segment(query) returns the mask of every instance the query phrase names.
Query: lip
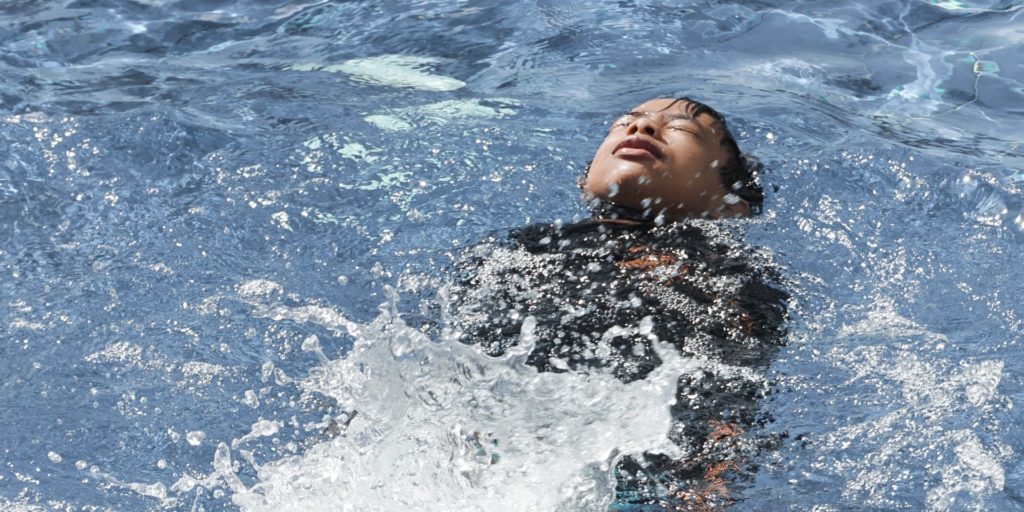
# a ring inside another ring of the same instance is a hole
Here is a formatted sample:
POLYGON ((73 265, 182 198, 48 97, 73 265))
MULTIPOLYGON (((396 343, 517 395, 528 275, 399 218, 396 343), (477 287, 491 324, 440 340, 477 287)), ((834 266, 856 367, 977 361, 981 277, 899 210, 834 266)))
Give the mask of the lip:
POLYGON ((651 158, 660 159, 663 155, 662 151, 652 142, 638 136, 631 136, 623 140, 613 149, 612 154, 624 158, 651 158))

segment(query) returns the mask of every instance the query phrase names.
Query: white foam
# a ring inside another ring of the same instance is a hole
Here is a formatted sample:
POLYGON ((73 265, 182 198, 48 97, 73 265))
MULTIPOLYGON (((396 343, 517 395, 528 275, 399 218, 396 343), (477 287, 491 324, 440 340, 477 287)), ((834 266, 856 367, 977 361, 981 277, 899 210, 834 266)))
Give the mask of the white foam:
POLYGON ((377 85, 396 87, 403 87, 431 91, 450 91, 459 89, 465 86, 465 82, 447 76, 430 73, 426 69, 443 61, 437 58, 403 55, 381 55, 375 57, 352 59, 339 64, 323 65, 312 63, 299 63, 289 66, 290 71, 317 71, 349 74, 356 80, 377 85))
MULTIPOLYGON (((644 380, 625 384, 606 374, 540 373, 523 363, 535 338, 526 320, 521 345, 501 358, 484 357, 474 348, 451 342, 434 342, 386 309, 374 322, 352 329, 359 334, 352 353, 316 368, 299 384, 304 390, 333 397, 342 409, 357 412, 339 437, 318 444, 302 455, 290 456, 258 466, 258 482, 248 489, 230 477, 225 483, 234 491, 233 502, 245 510, 539 510, 597 510, 610 504, 614 483, 610 468, 621 454, 651 451, 681 456, 667 437, 671 422, 670 413, 678 375, 696 370, 700 362, 682 358, 673 350, 658 350, 664 364, 644 380)), ((331 326, 351 323, 331 315, 301 316, 308 320, 326 319, 331 326)), ((218 446, 221 473, 230 451, 218 446)), ((283 305, 266 308, 281 313, 283 305)))
POLYGON ((1007 400, 998 391, 1005 363, 1000 360, 952 360, 941 357, 950 339, 897 313, 891 300, 879 298, 875 309, 860 321, 841 327, 833 348, 821 356, 841 382, 825 391, 830 398, 823 410, 842 411, 813 419, 830 430, 815 435, 812 444, 821 448, 816 459, 810 466, 819 478, 831 480, 846 502, 884 510, 921 506, 909 489, 925 489, 927 510, 970 509, 963 499, 967 494, 978 503, 1003 491, 1006 480, 1003 464, 1013 456, 1013 449, 983 426, 990 424, 989 411, 1007 406, 1007 400))
MULTIPOLYGON (((475 348, 449 340, 435 341, 401 321, 394 309, 398 297, 389 291, 389 306, 370 324, 357 324, 327 306, 282 306, 277 295, 283 291, 266 283, 239 286, 238 296, 249 303, 255 315, 317 325, 355 337, 351 353, 311 369, 307 378, 293 381, 268 362, 260 375, 280 385, 297 384, 307 396, 325 395, 334 399, 342 412, 325 419, 323 432, 338 433, 301 453, 258 464, 242 444, 277 434, 291 419, 259 419, 247 433, 229 442, 216 443, 210 474, 184 474, 169 489, 162 484, 125 482, 100 474, 109 483, 159 500, 163 506, 173 506, 198 487, 214 490, 215 497, 226 490, 235 504, 246 511, 365 510, 384 511, 430 510, 491 511, 601 510, 611 504, 615 482, 611 469, 623 454, 662 453, 678 459, 686 455, 667 438, 679 375, 729 372, 706 361, 681 357, 675 349, 657 342, 654 348, 663 363, 645 379, 625 384, 609 374, 541 373, 524 363, 536 340, 535 322, 525 318, 519 344, 498 359, 483 355, 475 348), (239 478, 233 450, 256 471, 257 481, 249 486, 239 478)), ((186 433, 188 444, 200 447, 207 436, 200 430, 186 433)), ((304 345, 312 351, 320 343, 308 337, 304 345)))
POLYGON ((518 101, 507 98, 489 98, 486 105, 482 99, 447 100, 423 105, 389 110, 385 112, 366 116, 364 120, 382 130, 389 131, 404 131, 412 129, 416 126, 425 124, 442 125, 462 119, 495 119, 509 117, 515 113, 514 107, 520 105, 518 101))
POLYGON ((263 279, 254 279, 242 283, 235 288, 237 292, 243 299, 256 299, 282 293, 282 289, 281 285, 275 282, 263 279))
POLYGON ((428 73, 424 68, 439 63, 439 59, 404 55, 383 55, 381 56, 350 60, 335 66, 329 66, 324 69, 330 71, 341 71, 347 73, 360 80, 376 84, 395 87, 408 87, 422 90, 439 91, 452 91, 463 87, 466 83, 451 77, 428 73))

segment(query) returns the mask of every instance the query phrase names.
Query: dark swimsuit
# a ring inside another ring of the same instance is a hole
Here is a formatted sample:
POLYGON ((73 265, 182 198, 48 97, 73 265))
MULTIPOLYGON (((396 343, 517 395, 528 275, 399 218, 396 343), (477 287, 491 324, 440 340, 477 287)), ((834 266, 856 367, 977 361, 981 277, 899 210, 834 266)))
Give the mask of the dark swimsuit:
POLYGON ((652 337, 671 343, 684 355, 701 357, 741 371, 746 377, 724 376, 711 370, 679 379, 671 438, 693 456, 680 461, 657 455, 624 458, 618 465, 616 510, 712 508, 730 501, 723 481, 743 457, 740 434, 758 421, 757 401, 766 388, 762 373, 781 344, 785 328, 787 293, 778 288, 778 275, 767 254, 742 244, 734 222, 699 220, 658 225, 629 210, 605 206, 597 218, 569 225, 534 225, 513 231, 508 239, 491 239, 471 249, 458 267, 460 283, 452 288, 453 320, 463 342, 477 345, 490 355, 498 355, 519 342, 522 322, 530 315, 536 320, 536 344, 527 362, 542 371, 567 371, 603 368, 625 382, 645 378, 660 362, 650 345, 652 337))

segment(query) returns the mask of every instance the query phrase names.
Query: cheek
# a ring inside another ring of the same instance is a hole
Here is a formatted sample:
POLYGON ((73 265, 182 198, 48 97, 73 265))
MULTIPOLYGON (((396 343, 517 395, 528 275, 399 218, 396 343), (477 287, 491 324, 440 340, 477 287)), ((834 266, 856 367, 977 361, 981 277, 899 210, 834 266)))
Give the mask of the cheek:
POLYGON ((591 171, 588 173, 588 177, 592 172, 601 175, 606 174, 610 163, 610 158, 609 149, 604 144, 598 148, 591 161, 590 167, 591 171))
POLYGON ((605 158, 609 157, 612 149, 613 144, 607 140, 602 142, 602 143, 597 149, 594 156, 595 160, 599 158, 605 158))
POLYGON ((678 168, 680 176, 686 176, 686 180, 693 180, 696 182, 704 182, 710 177, 714 177, 718 175, 718 170, 715 163, 716 155, 700 148, 692 148, 691 150, 680 152, 674 156, 673 161, 678 168))
POLYGON ((673 171, 662 175, 662 183, 669 195, 691 201, 698 197, 705 197, 715 194, 721 195, 719 171, 711 166, 710 162, 706 162, 703 158, 693 158, 685 163, 674 167, 673 171))

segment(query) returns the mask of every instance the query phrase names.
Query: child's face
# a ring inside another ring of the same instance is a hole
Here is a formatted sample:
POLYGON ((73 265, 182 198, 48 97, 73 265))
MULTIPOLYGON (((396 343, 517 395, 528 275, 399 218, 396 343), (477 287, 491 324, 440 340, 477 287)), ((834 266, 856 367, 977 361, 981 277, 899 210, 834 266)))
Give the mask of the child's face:
POLYGON ((674 99, 652 99, 640 105, 614 122, 607 136, 595 154, 583 188, 589 195, 641 211, 650 208, 653 213, 664 211, 669 218, 709 216, 714 217, 748 215, 748 205, 732 195, 726 200, 727 191, 722 183, 719 169, 726 164, 729 154, 721 144, 724 129, 709 115, 703 114, 694 119, 688 115, 685 102, 673 103, 674 99))

